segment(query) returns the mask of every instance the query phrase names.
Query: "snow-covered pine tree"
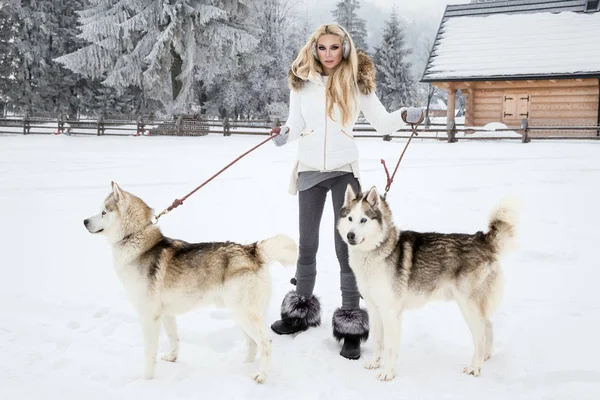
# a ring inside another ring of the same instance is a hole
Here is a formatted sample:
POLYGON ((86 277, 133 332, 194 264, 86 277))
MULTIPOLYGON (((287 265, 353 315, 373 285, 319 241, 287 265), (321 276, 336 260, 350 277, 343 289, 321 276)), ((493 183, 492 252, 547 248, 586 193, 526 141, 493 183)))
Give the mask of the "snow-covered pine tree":
POLYGON ((357 11, 360 7, 360 0, 340 0, 336 5, 336 9, 331 12, 336 22, 347 30, 351 36, 357 48, 368 53, 367 36, 366 21, 357 15, 357 11))
POLYGON ((4 115, 7 109, 13 112, 14 108, 13 104, 18 95, 15 90, 15 72, 20 59, 14 39, 21 28, 18 16, 18 11, 20 4, 16 1, 12 1, 8 3, 0 3, 0 116, 4 115))
POLYGON ((81 37, 91 44, 56 60, 71 70, 92 78, 101 78, 106 85, 120 89, 135 86, 148 96, 161 101, 167 113, 188 111, 197 80, 207 85, 221 74, 228 74, 237 69, 243 56, 256 48, 258 41, 255 36, 256 27, 250 14, 249 0, 90 0, 92 5, 80 13, 81 37))
POLYGON ((261 100, 260 109, 262 114, 271 118, 283 117, 287 115, 287 103, 289 96, 289 91, 287 81, 287 73, 291 63, 297 52, 296 46, 291 45, 293 38, 293 33, 298 30, 298 20, 294 17, 296 13, 297 2, 293 0, 264 0, 263 4, 257 8, 257 16, 260 25, 264 27, 264 31, 261 37, 261 49, 263 44, 272 60, 263 66, 261 75, 252 80, 254 92, 258 94, 261 100))
POLYGON ((13 0, 0 4, 0 103, 7 103, 11 111, 20 112, 29 111, 33 112, 46 111, 58 113, 65 113, 72 117, 80 113, 94 115, 100 112, 106 105, 105 98, 109 92, 112 99, 123 106, 136 108, 138 98, 129 98, 118 95, 115 90, 104 87, 99 82, 87 79, 64 68, 52 59, 62 54, 73 51, 83 45, 83 40, 77 38, 77 10, 85 7, 87 0, 22 1, 13 0))
POLYGON ((262 28, 259 36, 260 44, 251 55, 245 57, 237 71, 231 76, 223 76, 220 82, 211 85, 207 96, 208 100, 206 106, 211 114, 233 117, 270 118, 284 117, 287 113, 287 102, 289 95, 287 83, 287 73, 290 64, 297 50, 288 45, 297 24, 294 17, 296 4, 295 0, 263 0, 252 5, 257 24, 262 28))
POLYGON ((403 106, 409 106, 413 102, 415 95, 415 83, 410 73, 410 64, 407 60, 407 56, 410 54, 411 50, 405 48, 405 35, 395 7, 393 7, 390 19, 386 21, 380 46, 376 48, 374 59, 377 69, 377 88, 379 97, 388 110, 395 110, 403 106))
POLYGON ((299 51, 305 44, 309 38, 313 30, 313 26, 312 22, 307 14, 300 16, 298 14, 294 14, 297 16, 291 21, 292 25, 290 32, 289 39, 286 46, 287 47, 287 51, 291 54, 290 61, 293 61, 297 55, 299 51))
POLYGON ((77 88, 83 86, 78 77, 53 61, 53 58, 65 52, 74 50, 76 43, 74 39, 77 33, 75 10, 81 6, 84 0, 23 0, 5 3, 0 12, 7 13, 7 19, 2 18, 2 35, 6 41, 4 54, 3 69, 10 68, 14 70, 7 77, 10 81, 9 90, 11 101, 17 111, 46 111, 71 113, 77 111, 77 88))

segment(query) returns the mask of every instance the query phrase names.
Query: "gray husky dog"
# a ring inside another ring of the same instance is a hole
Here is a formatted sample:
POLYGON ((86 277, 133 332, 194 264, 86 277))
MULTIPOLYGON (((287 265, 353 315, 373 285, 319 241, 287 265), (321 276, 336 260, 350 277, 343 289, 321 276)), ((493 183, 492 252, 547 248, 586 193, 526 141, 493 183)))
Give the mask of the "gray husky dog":
POLYGON ((338 230, 349 246, 349 264, 356 276, 358 287, 366 302, 371 324, 371 336, 374 341, 374 357, 365 364, 366 369, 382 368, 377 377, 385 382, 394 379, 400 343, 402 316, 403 310, 420 307, 433 300, 456 301, 472 334, 474 346, 474 354, 470 365, 462 371, 467 374, 479 376, 484 360, 491 358, 493 343, 493 327, 489 317, 497 307, 502 296, 504 284, 502 268, 499 263, 499 256, 513 244, 516 231, 517 209, 507 201, 500 204, 491 214, 488 231, 471 234, 402 231, 395 227, 389 206, 373 186, 367 194, 356 193, 348 186, 338 222, 338 230))
POLYGON ((106 199, 100 213, 83 221, 85 226, 92 233, 105 235, 111 245, 115 271, 120 279, 131 302, 139 315, 143 332, 145 360, 144 367, 144 377, 150 380, 154 375, 160 327, 162 321, 171 349, 161 359, 172 362, 176 361, 179 353, 179 341, 175 317, 197 307, 211 305, 228 308, 243 331, 247 347, 245 362, 253 362, 260 347, 259 370, 251 376, 258 384, 265 381, 271 356, 271 341, 265 333, 264 320, 271 293, 271 282, 268 264, 273 261, 286 265, 295 265, 297 258, 297 246, 294 240, 284 235, 278 235, 268 239, 245 245, 230 242, 212 243, 189 243, 163 236, 159 228, 152 223, 153 210, 139 198, 123 190, 113 181, 112 191, 106 199))

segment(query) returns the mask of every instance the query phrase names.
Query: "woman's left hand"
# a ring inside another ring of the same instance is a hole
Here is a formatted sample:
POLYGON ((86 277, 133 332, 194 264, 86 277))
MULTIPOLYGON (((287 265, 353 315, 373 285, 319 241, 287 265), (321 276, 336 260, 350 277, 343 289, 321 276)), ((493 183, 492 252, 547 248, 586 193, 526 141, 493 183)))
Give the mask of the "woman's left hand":
POLYGON ((281 132, 281 127, 275 127, 271 129, 270 134, 271 136, 275 136, 280 134, 281 132))

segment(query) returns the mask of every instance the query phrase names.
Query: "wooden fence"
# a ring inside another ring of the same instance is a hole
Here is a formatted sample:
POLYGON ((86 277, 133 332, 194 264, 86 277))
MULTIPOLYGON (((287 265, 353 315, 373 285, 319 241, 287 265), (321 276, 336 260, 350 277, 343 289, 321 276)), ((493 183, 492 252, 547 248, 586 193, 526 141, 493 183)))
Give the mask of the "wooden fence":
MULTIPOLYGON (((106 136, 204 136, 208 134, 237 135, 268 135, 271 127, 283 124, 279 121, 257 120, 219 120, 205 119, 194 116, 178 116, 172 119, 157 120, 149 116, 122 115, 106 116, 91 119, 69 120, 64 115, 44 114, 40 113, 18 117, 0 119, 0 134, 21 134, 25 135, 42 134, 89 135, 106 136)), ((600 140, 600 126, 529 126, 524 119, 520 126, 503 129, 487 130, 482 127, 467 127, 453 123, 421 125, 417 128, 418 138, 453 142, 460 140, 519 140, 525 143, 535 140, 600 140), (560 132, 568 132, 568 135, 561 135, 560 132), (580 136, 572 133, 581 132, 580 136)), ((354 126, 354 138, 379 138, 387 141, 395 139, 408 138, 413 130, 409 128, 401 129, 390 135, 377 134, 369 124, 359 123, 354 126)))

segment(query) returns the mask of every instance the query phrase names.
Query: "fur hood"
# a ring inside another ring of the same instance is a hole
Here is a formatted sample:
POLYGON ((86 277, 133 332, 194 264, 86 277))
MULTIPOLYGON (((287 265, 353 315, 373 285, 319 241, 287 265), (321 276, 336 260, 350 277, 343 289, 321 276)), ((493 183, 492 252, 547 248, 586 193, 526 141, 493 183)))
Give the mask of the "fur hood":
MULTIPOLYGON (((358 70, 357 79, 360 92, 364 95, 368 95, 375 91, 376 83, 376 69, 374 63, 368 55, 362 51, 358 51, 358 70)), ((303 87, 306 81, 294 75, 290 69, 288 76, 288 80, 290 89, 297 91, 303 87)))

